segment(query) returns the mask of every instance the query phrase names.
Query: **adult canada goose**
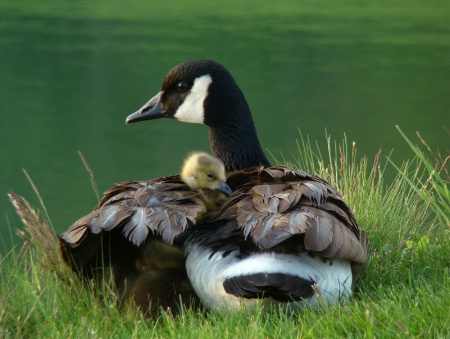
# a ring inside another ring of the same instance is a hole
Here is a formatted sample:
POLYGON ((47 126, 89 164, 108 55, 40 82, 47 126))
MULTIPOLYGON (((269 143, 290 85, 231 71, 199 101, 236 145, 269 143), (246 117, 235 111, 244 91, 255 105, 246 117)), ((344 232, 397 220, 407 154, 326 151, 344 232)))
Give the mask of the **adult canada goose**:
POLYGON ((208 212, 217 210, 224 199, 232 192, 225 182, 225 168, 220 160, 202 152, 197 152, 190 155, 184 163, 180 175, 165 177, 149 181, 119 183, 116 187, 108 190, 94 211, 77 221, 60 236, 63 258, 73 269, 96 280, 113 279, 114 283, 125 299, 133 299, 142 310, 154 314, 159 306, 177 311, 180 294, 184 305, 188 305, 196 296, 186 275, 185 258, 181 243, 184 231, 196 223, 208 212))
POLYGON ((171 118, 184 122, 204 124, 208 126, 212 152, 223 161, 229 174, 228 183, 235 192, 226 201, 217 215, 197 226, 185 243, 188 275, 198 295, 208 308, 236 309, 243 304, 247 307, 253 307, 256 303, 269 304, 280 303, 291 308, 301 307, 304 303, 317 304, 320 298, 332 304, 350 296, 361 269, 367 264, 369 247, 365 233, 358 225, 351 210, 336 190, 323 180, 312 175, 285 167, 271 167, 261 148, 248 105, 243 94, 231 75, 224 67, 213 61, 205 60, 182 63, 172 69, 164 78, 160 92, 139 110, 126 118, 127 123, 160 118, 171 118))

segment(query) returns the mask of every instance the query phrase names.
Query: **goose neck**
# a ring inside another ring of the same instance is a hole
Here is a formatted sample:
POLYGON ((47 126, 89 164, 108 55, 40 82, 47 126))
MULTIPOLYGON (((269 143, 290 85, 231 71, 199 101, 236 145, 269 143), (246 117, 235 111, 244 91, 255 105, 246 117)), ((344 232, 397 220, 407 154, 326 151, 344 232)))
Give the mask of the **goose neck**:
POLYGON ((227 171, 240 170, 251 167, 258 166, 271 166, 262 149, 257 136, 256 131, 252 125, 253 128, 248 128, 244 129, 242 124, 232 127, 225 128, 215 127, 210 127, 209 132, 210 143, 213 154, 224 162, 227 171))

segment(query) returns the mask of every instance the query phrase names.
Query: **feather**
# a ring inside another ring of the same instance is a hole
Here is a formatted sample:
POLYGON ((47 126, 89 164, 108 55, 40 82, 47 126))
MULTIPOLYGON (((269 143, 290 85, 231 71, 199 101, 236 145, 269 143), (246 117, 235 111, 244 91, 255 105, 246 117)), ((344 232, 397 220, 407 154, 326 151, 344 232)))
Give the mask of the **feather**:
POLYGON ((105 192, 104 197, 96 208, 90 213, 76 221, 68 230, 61 234, 60 238, 65 245, 66 251, 75 256, 83 258, 82 262, 88 264, 100 247, 100 238, 88 239, 96 235, 108 234, 113 239, 107 240, 112 243, 123 242, 116 237, 121 237, 130 243, 125 246, 139 246, 144 243, 149 236, 159 236, 166 242, 172 245, 177 235, 196 223, 196 217, 202 207, 192 200, 199 193, 191 190, 176 176, 171 176, 149 181, 134 181, 122 182, 105 192))
POLYGON ((330 259, 339 258, 350 260, 356 264, 366 263, 368 255, 368 243, 366 238, 360 238, 361 230, 355 219, 352 211, 335 189, 322 179, 298 170, 279 166, 267 168, 253 168, 229 173, 227 180, 234 192, 224 203, 220 211, 213 216, 209 222, 217 222, 226 221, 227 227, 236 227, 242 230, 244 239, 251 239, 260 250, 269 250, 294 236, 304 235, 296 246, 330 259))
POLYGON ((125 238, 129 239, 134 245, 138 246, 142 244, 146 239, 149 233, 149 228, 147 224, 147 218, 152 215, 152 209, 144 207, 138 207, 134 212, 134 213, 126 224, 123 225, 122 232, 125 238))

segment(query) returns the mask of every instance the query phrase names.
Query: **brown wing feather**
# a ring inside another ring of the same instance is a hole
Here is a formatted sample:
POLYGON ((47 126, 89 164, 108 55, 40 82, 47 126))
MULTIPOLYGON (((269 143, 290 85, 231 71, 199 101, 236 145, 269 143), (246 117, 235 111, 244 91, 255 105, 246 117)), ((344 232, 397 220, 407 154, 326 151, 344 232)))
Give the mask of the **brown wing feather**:
POLYGON ((197 297, 187 277, 184 261, 184 253, 177 236, 194 224, 198 215, 204 213, 204 207, 197 203, 198 192, 192 191, 176 176, 149 181, 133 182, 123 182, 108 190, 95 210, 77 221, 60 236, 60 247, 64 260, 77 272, 97 283, 104 281, 108 283, 113 279, 113 285, 125 300, 132 299, 148 315, 156 314, 159 306, 170 307, 174 313, 178 312, 178 294, 181 293, 184 302, 188 303, 197 297))
POLYGON ((299 246, 326 258, 346 259, 352 261, 356 265, 363 265, 367 263, 369 246, 365 233, 359 226, 351 209, 336 190, 324 180, 301 171, 280 166, 268 168, 254 168, 230 173, 227 182, 235 192, 225 201, 221 210, 211 220, 237 220, 236 224, 228 221, 227 225, 241 228, 245 237, 250 239, 262 250, 268 250, 280 244, 294 235, 302 235, 299 246))
POLYGON ((94 235, 108 234, 109 237, 123 237, 130 245, 140 246, 151 235, 160 236, 164 242, 172 244, 176 236, 194 224, 196 216, 204 208, 191 199, 199 194, 191 190, 176 176, 172 176, 150 181, 132 182, 123 182, 108 190, 95 210, 77 221, 66 231, 60 236, 66 251, 76 257, 76 264, 83 266, 88 265, 96 255, 100 255, 102 240, 94 235))

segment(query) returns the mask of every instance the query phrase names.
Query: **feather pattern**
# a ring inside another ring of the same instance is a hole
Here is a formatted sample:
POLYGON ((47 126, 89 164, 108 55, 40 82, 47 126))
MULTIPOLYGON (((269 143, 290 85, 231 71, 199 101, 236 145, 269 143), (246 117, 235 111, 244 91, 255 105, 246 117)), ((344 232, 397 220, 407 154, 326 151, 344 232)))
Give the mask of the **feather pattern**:
POLYGON ((299 308, 307 300, 315 305, 317 299, 311 285, 316 284, 319 291, 328 295, 325 299, 332 304, 351 294, 360 272, 367 265, 369 246, 365 233, 358 225, 351 209, 334 188, 322 179, 303 172, 281 166, 267 168, 259 167, 229 173, 227 181, 234 192, 223 204, 220 210, 195 227, 185 244, 188 275, 196 291, 209 308, 218 307, 238 307, 240 297, 244 298, 247 306, 253 305, 255 298, 261 298, 265 293, 268 299, 288 302, 292 300, 299 308))
POLYGON ((191 190, 180 180, 179 176, 171 176, 149 181, 132 181, 119 183, 105 193, 103 198, 94 211, 76 221, 68 230, 61 234, 62 245, 73 257, 77 266, 86 267, 98 254, 102 246, 102 241, 87 240, 95 235, 107 234, 109 241, 114 243, 120 237, 127 241, 120 246, 139 246, 144 243, 149 236, 159 236, 165 243, 172 244, 178 235, 195 224, 196 216, 204 208, 193 200, 200 193, 191 190))
POLYGON ((364 232, 357 223, 352 211, 335 189, 324 180, 304 172, 280 166, 267 168, 254 168, 229 173, 227 181, 235 192, 224 203, 220 211, 210 221, 221 221, 227 223, 227 227, 242 229, 245 238, 250 238, 260 250, 268 250, 275 247, 295 235, 302 235, 303 245, 306 250, 330 259, 336 258, 349 260, 355 263, 362 264, 367 263, 368 251, 368 243, 364 232))
POLYGON ((178 312, 178 303, 181 299, 187 305, 198 299, 187 276, 182 245, 189 228, 209 212, 218 209, 221 202, 232 192, 225 182, 226 177, 224 165, 221 161, 203 152, 194 152, 185 159, 180 176, 170 176, 148 181, 134 181, 122 182, 107 191, 94 211, 81 218, 60 236, 60 247, 64 259, 71 268, 97 283, 103 281, 112 282, 124 300, 133 299, 137 306, 145 313, 155 314, 160 306, 178 312))
POLYGON ((103 198, 94 211, 79 220, 65 232, 61 236, 64 241, 73 248, 78 247, 88 231, 95 234, 105 231, 109 231, 120 226, 125 237, 138 246, 145 241, 149 233, 163 236, 164 241, 172 244, 175 237, 195 222, 195 218, 201 207, 190 199, 198 196, 198 192, 192 191, 183 183, 179 180, 177 175, 152 181, 130 182, 123 182, 106 192, 103 198))
POLYGON ((263 305, 279 304, 292 309, 300 309, 304 304, 318 305, 317 290, 326 302, 335 303, 347 298, 351 294, 361 270, 367 263, 369 246, 364 231, 360 229, 351 209, 334 188, 321 179, 303 172, 279 166, 267 168, 255 168, 229 173, 227 181, 234 192, 224 203, 216 214, 212 214, 193 229, 185 244, 187 256, 186 264, 188 275, 197 293, 209 309, 219 308, 226 310, 240 308, 243 302, 249 308, 254 307, 259 299, 263 305))

